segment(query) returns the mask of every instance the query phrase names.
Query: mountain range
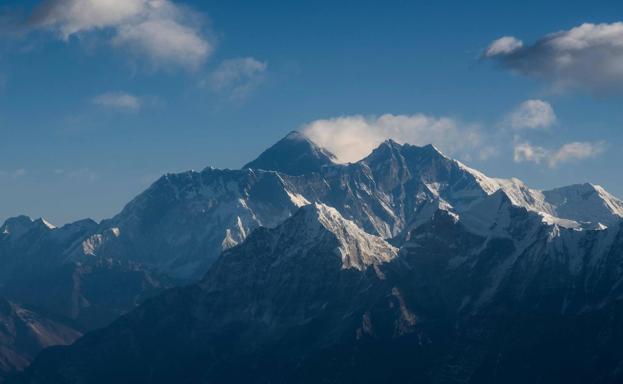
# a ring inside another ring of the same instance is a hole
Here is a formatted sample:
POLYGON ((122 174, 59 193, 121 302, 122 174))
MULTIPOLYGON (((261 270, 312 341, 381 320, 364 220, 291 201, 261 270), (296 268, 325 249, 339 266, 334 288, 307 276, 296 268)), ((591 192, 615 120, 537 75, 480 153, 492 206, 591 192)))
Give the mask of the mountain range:
POLYGON ((28 348, 17 342, 17 331, 10 327, 0 346, 0 369, 7 374, 22 369, 43 346, 72 343, 82 332, 86 334, 70 346, 46 348, 23 373, 8 380, 16 383, 133 382, 391 382, 578 382, 613 383, 623 380, 623 330, 621 298, 623 294, 623 203, 598 185, 580 184, 544 191, 529 188, 519 180, 491 178, 447 156, 431 145, 420 147, 387 140, 362 160, 347 165, 300 133, 294 131, 239 170, 213 169, 165 175, 125 206, 118 215, 98 223, 88 219, 57 228, 42 219, 19 217, 7 220, 0 229, 0 291, 11 307, 45 320, 46 326, 62 335, 28 348))

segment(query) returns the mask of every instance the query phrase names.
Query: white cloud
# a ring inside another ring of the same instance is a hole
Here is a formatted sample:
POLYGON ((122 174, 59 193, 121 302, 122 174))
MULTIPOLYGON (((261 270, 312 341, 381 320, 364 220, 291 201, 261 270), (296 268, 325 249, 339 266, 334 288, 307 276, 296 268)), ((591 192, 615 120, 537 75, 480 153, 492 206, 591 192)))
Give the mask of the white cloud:
POLYGON ((508 54, 522 47, 523 46, 523 42, 514 37, 510 36, 506 36, 496 40, 492 43, 490 45, 485 52, 485 56, 490 57, 502 54, 508 54))
POLYGON ((386 114, 379 117, 366 117, 359 115, 345 116, 329 119, 314 121, 303 127, 302 131, 316 143, 334 153, 341 162, 353 162, 359 160, 367 155, 383 141, 390 138, 400 143, 406 143, 418 145, 434 144, 447 153, 461 158, 468 159, 474 156, 483 157, 492 155, 495 151, 484 144, 482 136, 478 128, 474 126, 463 125, 453 119, 445 117, 438 118, 422 114, 408 115, 398 115, 386 114))
POLYGON ((572 142, 564 145, 552 154, 549 160, 550 166, 554 167, 560 164, 595 157, 604 152, 605 148, 605 143, 601 142, 592 143, 590 142, 572 142))
POLYGON ((109 93, 104 93, 97 96, 92 100, 94 104, 110 108, 129 111, 138 111, 141 107, 142 104, 139 98, 133 95, 127 93, 121 92, 107 92, 109 93))
POLYGON ((64 41, 73 36, 100 31, 106 31, 113 46, 127 49, 130 53, 147 59, 156 66, 174 66, 195 69, 207 59, 214 49, 214 43, 204 34, 200 14, 185 7, 179 6, 169 0, 50 0, 43 3, 34 13, 32 23, 34 27, 52 30, 64 41))
POLYGON ((537 164, 546 163, 550 168, 554 168, 562 164, 596 157, 605 151, 605 142, 574 142, 565 144, 559 148, 554 150, 549 150, 539 146, 534 146, 526 142, 515 144, 514 151, 514 158, 515 162, 532 162, 537 164))
POLYGON ((223 61, 214 72, 212 72, 205 83, 218 92, 227 93, 233 99, 243 99, 263 81, 267 67, 267 63, 259 61, 251 57, 246 57, 227 60, 223 61))
POLYGON ((551 82, 556 89, 563 90, 570 88, 583 88, 594 92, 613 91, 623 91, 623 22, 597 24, 586 23, 574 28, 546 35, 531 45, 525 45, 515 38, 507 37, 494 41, 485 52, 484 57, 499 62, 502 66, 519 73, 551 82))
POLYGON ((557 119, 555 112, 550 104, 541 100, 527 100, 522 103, 511 113, 506 118, 508 124, 515 130, 532 129, 544 129, 549 127, 555 123, 557 119))
POLYGON ((514 151, 514 161, 519 163, 520 162, 531 162, 539 164, 546 158, 548 157, 549 153, 544 147, 534 146, 526 142, 515 144, 514 151))

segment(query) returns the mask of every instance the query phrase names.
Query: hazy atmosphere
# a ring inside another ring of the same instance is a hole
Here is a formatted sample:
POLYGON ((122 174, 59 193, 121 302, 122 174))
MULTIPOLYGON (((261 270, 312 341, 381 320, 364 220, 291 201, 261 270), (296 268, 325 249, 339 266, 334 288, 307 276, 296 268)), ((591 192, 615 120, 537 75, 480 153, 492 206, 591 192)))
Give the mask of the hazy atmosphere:
POLYGON ((623 44, 622 3, 613 1, 524 1, 516 3, 487 1, 441 1, 337 2, 169 1, 82 2, 75 0, 24 1, 8 0, 1 5, 0 86, 0 219, 23 213, 61 224, 88 216, 97 220, 112 216, 162 174, 212 166, 237 169, 293 129, 306 132, 312 140, 334 152, 342 162, 357 161, 386 138, 418 145, 431 143, 444 152, 491 176, 519 178, 535 189, 584 182, 598 183, 620 198, 623 194, 622 162, 623 127, 623 44))

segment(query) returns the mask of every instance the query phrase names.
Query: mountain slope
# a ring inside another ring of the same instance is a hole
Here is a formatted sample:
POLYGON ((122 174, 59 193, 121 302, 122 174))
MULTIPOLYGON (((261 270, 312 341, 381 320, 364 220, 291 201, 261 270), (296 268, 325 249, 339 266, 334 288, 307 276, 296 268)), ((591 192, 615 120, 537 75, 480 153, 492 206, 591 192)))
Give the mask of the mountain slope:
POLYGON ((545 199, 554 209, 553 215, 564 218, 572 218, 577 221, 584 222, 602 223, 608 225, 615 223, 623 218, 623 202, 610 194, 601 187, 596 185, 585 183, 558 188, 543 192, 545 199))
POLYGON ((21 307, 0 297, 0 382, 16 372, 25 368, 40 350, 48 346, 69 344, 81 336, 80 332, 68 326, 49 319, 39 314, 21 307))
POLYGON ((70 382, 252 382, 401 382, 413 380, 419 382, 580 382, 615 383, 622 378, 617 368, 623 354, 617 346, 623 340, 622 303, 623 226, 599 231, 577 231, 544 222, 539 214, 514 205, 502 190, 472 208, 480 214, 464 220, 452 212, 437 210, 432 217, 411 231, 400 252, 379 238, 364 234, 331 208, 316 204, 304 207, 275 229, 258 228, 243 243, 224 252, 199 285, 170 291, 152 300, 100 332, 92 332, 72 346, 46 350, 16 383, 70 382), (370 249, 373 243, 377 258, 362 258, 360 251, 370 249), (344 261, 350 259, 369 260, 360 268, 344 261), (471 229, 476 219, 485 231, 478 235, 471 229), (605 332, 610 338, 596 337, 605 332))
POLYGON ((308 203, 304 198, 289 192, 287 179, 275 172, 244 170, 221 170, 207 168, 201 172, 190 172, 163 176, 146 191, 131 201, 117 216, 103 222, 97 232, 71 251, 71 257, 76 260, 84 260, 94 256, 138 263, 179 278, 198 278, 223 250, 238 244, 254 229, 260 226, 274 226, 290 216, 299 206, 308 203))
POLYGON ((382 335, 409 334, 415 325, 413 315, 401 300, 400 292, 384 282, 383 265, 394 257, 396 250, 382 240, 363 233, 327 206, 313 205, 301 209, 283 224, 274 229, 259 228, 242 244, 225 252, 199 285, 171 291, 147 303, 104 330, 92 333, 69 348, 49 349, 21 380, 40 380, 44 382, 86 381, 91 383, 104 382, 176 382, 264 380, 279 370, 265 370, 270 367, 287 369, 278 375, 291 375, 293 360, 303 361, 332 346, 336 338, 356 339, 372 332, 382 335), (378 312, 379 324, 374 330, 367 328, 367 319, 378 312), (374 260, 366 259, 364 250, 375 249, 378 256, 387 255, 374 260), (360 266, 350 266, 344 261, 349 259, 366 261, 360 266), (343 253, 344 239, 348 239, 348 258, 343 253), (279 340, 297 340, 295 344, 282 345, 279 340), (275 365, 278 356, 283 359, 284 364, 275 365))
POLYGON ((6 221, 0 228, 0 294, 18 304, 41 309, 59 317, 71 319, 83 329, 92 329, 106 325, 123 313, 133 308, 147 297, 158 293, 172 285, 172 281, 138 264, 92 256, 74 261, 71 256, 71 250, 76 248, 88 250, 96 243, 92 234, 97 231, 98 224, 91 220, 83 220, 58 228, 41 219, 34 220, 24 215, 6 221))

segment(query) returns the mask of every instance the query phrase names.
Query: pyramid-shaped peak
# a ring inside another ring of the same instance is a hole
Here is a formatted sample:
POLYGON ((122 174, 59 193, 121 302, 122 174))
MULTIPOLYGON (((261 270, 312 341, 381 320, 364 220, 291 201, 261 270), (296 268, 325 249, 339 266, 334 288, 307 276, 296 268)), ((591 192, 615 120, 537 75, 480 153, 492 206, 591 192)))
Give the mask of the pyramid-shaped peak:
POLYGON ((332 153, 325 149, 318 146, 302 133, 297 131, 292 131, 282 139, 262 153, 258 158, 243 166, 243 169, 256 169, 273 170, 292 175, 300 175, 309 173, 318 172, 325 166, 334 164, 336 158, 332 153))

